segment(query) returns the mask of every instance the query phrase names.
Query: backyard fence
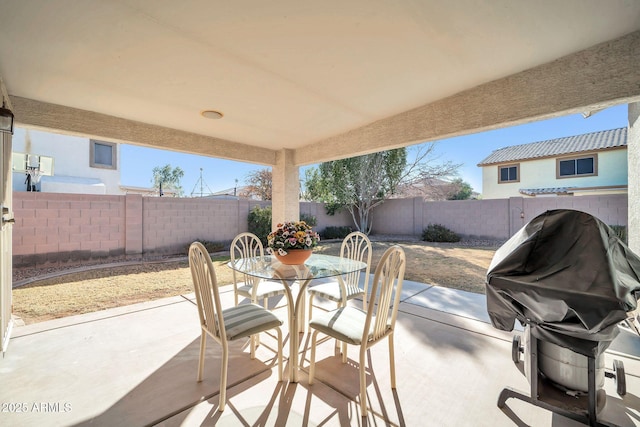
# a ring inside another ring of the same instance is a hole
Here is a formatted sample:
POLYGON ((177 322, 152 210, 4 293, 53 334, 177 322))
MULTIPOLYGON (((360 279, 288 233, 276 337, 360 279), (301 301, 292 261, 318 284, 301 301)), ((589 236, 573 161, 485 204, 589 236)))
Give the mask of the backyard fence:
MULTIPOLYGON (((195 239, 229 243, 237 234, 248 230, 247 220, 249 212, 254 206, 269 206, 269 202, 203 198, 163 198, 134 195, 114 196, 27 192, 14 192, 13 205, 16 222, 13 228, 13 266, 20 267, 53 264, 70 264, 108 258, 139 258, 173 254, 185 254, 187 246, 195 239)), ((505 240, 538 214, 550 209, 566 208, 588 212, 610 225, 627 225, 627 195, 595 196, 532 198, 513 197, 509 199, 427 202, 419 198, 387 200, 374 210, 372 234, 382 234, 420 236, 428 224, 440 224, 463 236, 495 240, 505 240)), ((321 231, 328 226, 352 226, 352 218, 345 210, 333 216, 327 215, 323 204, 302 202, 299 211, 315 216, 317 220, 316 230, 321 231)))
POLYGON ((440 224, 463 236, 505 241, 529 221, 547 210, 560 209, 572 209, 586 212, 597 217, 609 225, 627 225, 627 194, 622 194, 608 195, 524 198, 514 197, 507 199, 448 201, 424 201, 420 198, 387 200, 375 209, 372 233, 377 234, 392 234, 421 235, 423 229, 430 224, 440 224))

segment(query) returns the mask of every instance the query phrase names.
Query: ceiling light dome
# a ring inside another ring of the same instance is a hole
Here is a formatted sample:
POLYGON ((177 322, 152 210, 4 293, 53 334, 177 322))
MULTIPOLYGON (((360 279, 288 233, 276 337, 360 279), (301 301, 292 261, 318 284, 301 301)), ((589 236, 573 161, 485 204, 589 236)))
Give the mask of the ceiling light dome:
POLYGON ((203 110, 201 113, 202 116, 206 118, 213 119, 221 119, 223 116, 224 115, 220 112, 213 110, 203 110))

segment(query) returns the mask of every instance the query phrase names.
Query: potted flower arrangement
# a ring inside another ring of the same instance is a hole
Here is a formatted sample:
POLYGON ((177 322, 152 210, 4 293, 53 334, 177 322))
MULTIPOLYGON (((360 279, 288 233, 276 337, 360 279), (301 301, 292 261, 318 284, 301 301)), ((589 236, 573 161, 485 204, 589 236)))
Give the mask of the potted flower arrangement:
POLYGON ((274 255, 281 262, 285 264, 302 264, 311 254, 312 248, 316 246, 320 240, 319 236, 305 221, 290 221, 278 224, 276 230, 272 231, 267 237, 267 252, 274 255))

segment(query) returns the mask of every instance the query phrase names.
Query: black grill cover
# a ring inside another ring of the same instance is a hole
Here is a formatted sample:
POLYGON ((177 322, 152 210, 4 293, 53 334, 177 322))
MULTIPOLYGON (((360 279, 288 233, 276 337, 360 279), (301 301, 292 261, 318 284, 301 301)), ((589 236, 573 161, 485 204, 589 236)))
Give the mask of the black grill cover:
POLYGON ((640 295, 640 258, 625 245, 606 224, 589 214, 573 210, 552 210, 540 215, 531 221, 497 250, 487 273, 486 295, 488 312, 494 327, 507 331, 512 331, 516 318, 524 325, 530 325, 532 334, 538 339, 551 342, 584 355, 596 357, 607 348, 618 333, 617 324, 628 317, 626 313, 635 309, 640 295))

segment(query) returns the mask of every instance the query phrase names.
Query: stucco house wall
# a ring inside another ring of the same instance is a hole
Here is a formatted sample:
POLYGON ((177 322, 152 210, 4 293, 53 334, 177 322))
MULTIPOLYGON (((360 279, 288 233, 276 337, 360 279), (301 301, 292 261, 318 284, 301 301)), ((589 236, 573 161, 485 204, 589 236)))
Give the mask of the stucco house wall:
MULTIPOLYGON (((562 159, 567 156, 531 160, 484 166, 482 170, 482 177, 483 199, 498 199, 511 197, 522 196, 519 190, 523 188, 590 187, 626 186, 628 169, 627 162, 627 149, 621 149, 602 151, 595 153, 579 153, 585 156, 597 153, 597 175, 573 177, 569 178, 556 178, 556 163, 558 158, 562 159), (499 182, 499 171, 501 166, 519 163, 519 182, 499 182)), ((608 191, 595 189, 587 193, 583 191, 575 193, 575 196, 589 194, 602 194, 608 191)), ((626 193, 626 190, 618 190, 617 193, 626 193)))
POLYGON ((483 199, 519 197, 575 196, 609 194, 628 194, 627 127, 616 128, 554 139, 504 147, 493 151, 477 165, 482 168, 483 178, 483 199), (560 176, 560 166, 562 166, 564 176, 560 176))
MULTIPOLYGON (((54 177, 41 177, 41 183, 44 192, 84 194, 105 194, 118 195, 123 193, 120 187, 120 145, 116 143, 116 169, 99 168, 90 166, 90 139, 28 129, 16 127, 14 131, 12 152, 50 156, 54 158, 54 177)), ((13 173, 13 192, 26 191, 25 173, 13 173)))

